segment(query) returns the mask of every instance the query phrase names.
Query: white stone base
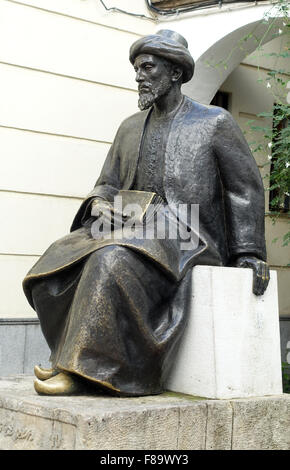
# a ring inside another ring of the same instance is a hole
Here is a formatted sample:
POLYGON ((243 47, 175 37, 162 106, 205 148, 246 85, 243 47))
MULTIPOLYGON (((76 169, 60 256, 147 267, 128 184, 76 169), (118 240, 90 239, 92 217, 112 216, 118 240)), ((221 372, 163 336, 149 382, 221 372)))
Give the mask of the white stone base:
POLYGON ((193 285, 191 311, 188 324, 174 365, 166 386, 168 390, 202 397, 224 399, 282 394, 282 388, 279 321, 278 310, 277 279, 276 271, 271 271, 271 279, 264 296, 257 297, 252 292, 253 273, 251 269, 244 269, 221 267, 198 266, 193 269, 192 281, 193 285))

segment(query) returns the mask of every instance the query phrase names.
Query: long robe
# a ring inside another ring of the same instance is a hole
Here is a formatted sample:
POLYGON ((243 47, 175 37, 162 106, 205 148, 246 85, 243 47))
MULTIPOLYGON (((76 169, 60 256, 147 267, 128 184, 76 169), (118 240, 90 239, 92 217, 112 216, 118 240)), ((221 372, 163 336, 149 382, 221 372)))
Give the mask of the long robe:
POLYGON ((24 279, 24 290, 31 304, 38 313, 44 333, 51 348, 53 365, 82 376, 119 394, 142 395, 161 392, 186 323, 190 296, 190 268, 197 264, 224 265, 231 262, 240 254, 247 253, 266 259, 264 232, 264 196, 260 174, 242 133, 229 114, 220 108, 200 105, 185 97, 181 106, 171 123, 163 158, 162 192, 172 214, 178 204, 199 204, 199 234, 189 217, 176 219, 177 225, 183 224, 199 241, 190 249, 180 249, 180 240, 127 238, 108 240, 92 237, 90 213, 92 202, 96 197, 111 201, 120 189, 136 189, 136 176, 143 150, 145 130, 152 111, 138 113, 124 121, 118 131, 94 190, 87 197, 74 219, 72 233, 54 243, 44 254, 24 279))

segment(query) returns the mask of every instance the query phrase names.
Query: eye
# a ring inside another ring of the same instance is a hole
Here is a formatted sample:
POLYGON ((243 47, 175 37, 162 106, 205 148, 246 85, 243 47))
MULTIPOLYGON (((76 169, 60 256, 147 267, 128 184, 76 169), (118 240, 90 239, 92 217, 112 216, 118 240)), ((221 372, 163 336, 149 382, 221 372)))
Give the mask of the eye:
POLYGON ((144 70, 151 70, 153 68, 152 65, 148 64, 146 64, 144 68, 146 69, 144 70))

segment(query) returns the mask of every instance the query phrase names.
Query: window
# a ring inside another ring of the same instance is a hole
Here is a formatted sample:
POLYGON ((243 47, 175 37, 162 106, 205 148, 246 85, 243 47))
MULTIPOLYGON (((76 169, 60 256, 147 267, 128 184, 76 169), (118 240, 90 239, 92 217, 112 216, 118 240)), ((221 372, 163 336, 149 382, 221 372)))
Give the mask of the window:
POLYGON ((229 110, 230 100, 230 93, 229 93, 222 91, 218 91, 212 100, 210 104, 213 105, 221 107, 227 110, 229 110))

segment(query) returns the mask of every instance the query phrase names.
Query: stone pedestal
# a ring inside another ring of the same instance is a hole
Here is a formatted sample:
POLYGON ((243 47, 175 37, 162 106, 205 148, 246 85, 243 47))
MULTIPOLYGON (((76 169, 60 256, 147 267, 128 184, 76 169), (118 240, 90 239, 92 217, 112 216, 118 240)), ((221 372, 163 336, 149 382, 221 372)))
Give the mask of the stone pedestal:
POLYGON ((33 388, 33 377, 25 376, 16 376, 0 379, 0 450, 151 450, 205 450, 270 449, 285 450, 290 449, 290 395, 254 398, 223 400, 209 400, 168 392, 160 395, 135 398, 119 398, 102 395, 88 395, 65 397, 38 396, 33 388))
POLYGON ((193 269, 192 281, 193 286, 189 321, 174 365, 166 386, 168 390, 204 397, 221 399, 239 397, 249 397, 282 394, 280 339, 278 309, 277 282, 276 272, 271 270, 271 280, 264 296, 258 297, 252 293, 252 284, 253 274, 251 269, 242 269, 222 267, 198 266, 193 269))

